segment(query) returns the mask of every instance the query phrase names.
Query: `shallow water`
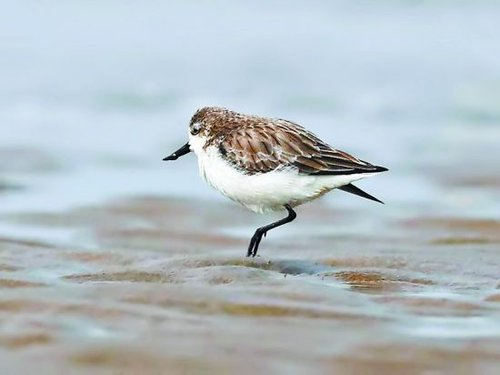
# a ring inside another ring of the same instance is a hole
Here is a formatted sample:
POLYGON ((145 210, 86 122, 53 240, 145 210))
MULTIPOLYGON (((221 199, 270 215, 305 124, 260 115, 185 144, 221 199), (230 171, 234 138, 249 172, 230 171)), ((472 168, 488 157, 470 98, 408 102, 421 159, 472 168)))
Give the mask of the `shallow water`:
POLYGON ((43 7, 26 1, 6 5, 10 18, 0 21, 0 40, 4 46, 0 103, 0 357, 4 373, 79 373, 259 373, 498 373, 500 365, 500 207, 498 172, 500 129, 500 52, 496 35, 500 35, 500 6, 493 1, 427 2, 291 2, 285 6, 219 1, 215 7, 197 1, 137 4, 107 1, 93 7, 83 2, 65 4, 49 0, 43 7), (193 155, 165 165, 160 159, 184 143, 186 123, 197 105, 223 105, 243 111, 288 118, 303 123, 328 141, 367 160, 389 167, 391 171, 358 185, 386 202, 384 207, 338 191, 298 210, 299 220, 267 235, 255 260, 243 257, 254 229, 280 216, 258 216, 227 202, 199 180, 193 155))
POLYGON ((65 230, 73 235, 54 242, 1 238, 0 286, 2 293, 0 312, 4 321, 0 342, 8 356, 6 362, 16 369, 31 370, 29 359, 37 360, 37 367, 49 371, 68 369, 91 371, 157 372, 166 369, 179 372, 198 372, 313 371, 378 372, 465 371, 494 372, 498 365, 500 344, 500 298, 498 276, 499 223, 474 220, 442 220, 423 218, 414 221, 386 222, 396 233, 352 235, 314 234, 314 228, 325 226, 325 219, 339 230, 369 220, 360 209, 338 214, 315 205, 302 209, 312 231, 291 232, 301 224, 279 236, 268 235, 261 249, 262 256, 255 259, 244 258, 245 246, 255 219, 230 206, 224 207, 206 202, 190 202, 158 197, 145 197, 58 213, 19 214, 8 218, 20 226, 65 230), (455 231, 486 241, 442 242, 442 233, 452 236, 455 231), (235 226, 247 228, 247 234, 228 234, 235 226), (242 220, 235 225, 235 216, 242 220))

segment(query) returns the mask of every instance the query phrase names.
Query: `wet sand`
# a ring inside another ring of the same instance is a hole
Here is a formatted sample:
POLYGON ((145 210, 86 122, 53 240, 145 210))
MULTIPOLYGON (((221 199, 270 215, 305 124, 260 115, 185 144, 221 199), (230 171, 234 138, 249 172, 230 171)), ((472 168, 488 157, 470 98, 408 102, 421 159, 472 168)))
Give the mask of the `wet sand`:
POLYGON ((498 254, 500 221, 426 217, 379 223, 398 230, 364 236, 339 235, 344 229, 370 219, 355 209, 335 211, 322 207, 321 202, 299 209, 300 220, 289 231, 271 233, 262 244, 260 258, 248 259, 243 256, 252 230, 267 218, 246 214, 236 206, 193 202, 151 196, 130 199, 58 213, 24 213, 3 217, 18 226, 68 233, 66 240, 42 241, 4 237, 0 239, 0 313, 3 324, 0 333, 1 360, 4 371, 13 373, 30 372, 35 366, 39 373, 183 373, 254 373, 259 372, 306 373, 388 373, 409 374, 431 372, 494 374, 500 369, 500 294, 498 254))

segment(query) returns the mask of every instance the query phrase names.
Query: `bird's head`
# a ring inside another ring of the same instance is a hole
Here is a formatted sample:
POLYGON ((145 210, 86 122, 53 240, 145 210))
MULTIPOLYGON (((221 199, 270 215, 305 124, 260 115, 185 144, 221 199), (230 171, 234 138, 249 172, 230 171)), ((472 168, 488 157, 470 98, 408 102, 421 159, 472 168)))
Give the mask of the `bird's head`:
POLYGON ((203 107, 195 112, 190 121, 188 128, 188 137, 189 141, 181 148, 162 160, 175 160, 181 156, 193 151, 196 153, 215 140, 218 135, 226 128, 230 127, 236 122, 231 120, 237 120, 238 114, 225 108, 217 107, 203 107))
POLYGON ((224 129, 232 127, 237 116, 236 113, 225 108, 217 107, 203 107, 197 111, 192 117, 189 126, 189 142, 195 152, 198 147, 204 147, 211 142, 224 131, 224 129))

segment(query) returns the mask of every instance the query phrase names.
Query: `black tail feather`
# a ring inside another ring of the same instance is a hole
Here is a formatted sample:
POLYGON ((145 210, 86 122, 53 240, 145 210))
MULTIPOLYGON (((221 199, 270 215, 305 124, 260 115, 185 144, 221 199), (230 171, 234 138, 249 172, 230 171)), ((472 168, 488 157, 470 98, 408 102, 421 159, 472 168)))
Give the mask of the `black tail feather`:
POLYGON ((384 204, 384 202, 383 202, 371 195, 365 192, 352 184, 348 184, 340 187, 338 189, 342 190, 349 193, 371 200, 384 204))

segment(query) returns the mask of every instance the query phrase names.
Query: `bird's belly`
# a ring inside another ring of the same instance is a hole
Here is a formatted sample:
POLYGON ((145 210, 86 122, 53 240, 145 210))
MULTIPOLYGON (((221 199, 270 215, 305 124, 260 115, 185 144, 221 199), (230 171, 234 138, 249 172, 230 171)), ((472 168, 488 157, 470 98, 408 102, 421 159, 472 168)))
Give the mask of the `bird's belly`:
POLYGON ((300 176, 293 170, 283 170, 251 175, 246 174, 228 164, 218 153, 209 151, 198 156, 200 174, 206 182, 227 197, 241 204, 251 210, 257 212, 275 211, 284 209, 284 204, 298 205, 314 198, 323 192, 322 188, 318 188, 308 176, 300 176))
POLYGON ((313 176, 301 175, 293 168, 277 170, 266 173, 249 175, 233 167, 223 159, 216 148, 210 148, 204 152, 198 154, 198 159, 200 175, 207 183, 227 197, 255 212, 262 212, 283 210, 285 204, 297 206, 317 198, 334 189, 365 177, 367 175, 333 176, 313 176))

